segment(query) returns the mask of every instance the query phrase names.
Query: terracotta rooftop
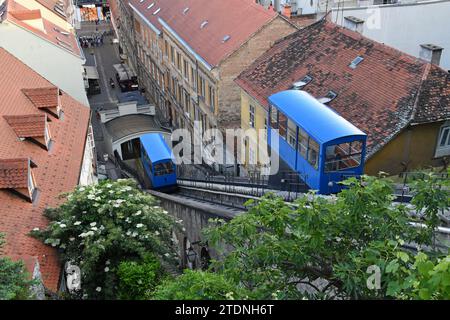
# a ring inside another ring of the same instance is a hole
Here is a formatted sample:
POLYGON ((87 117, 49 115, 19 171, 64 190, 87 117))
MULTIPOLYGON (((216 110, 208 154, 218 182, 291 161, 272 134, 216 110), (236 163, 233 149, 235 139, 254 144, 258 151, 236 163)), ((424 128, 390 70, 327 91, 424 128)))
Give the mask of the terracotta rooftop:
POLYGON ((6 8, 6 17, 3 18, 14 24, 15 24, 31 32, 37 36, 44 39, 65 50, 77 56, 82 56, 81 50, 78 44, 75 34, 70 30, 62 29, 48 20, 42 17, 37 17, 41 15, 40 10, 29 10, 13 0, 5 0, 6 8), (43 29, 38 29, 35 25, 30 24, 26 21, 40 19, 42 20, 43 29))
POLYGON ((10 116, 4 115, 3 117, 10 126, 15 132, 19 138, 36 137, 42 137, 45 135, 45 131, 47 119, 47 114, 40 114, 22 115, 18 115, 10 116))
POLYGON ((28 180, 29 158, 19 158, 17 159, 0 159, 0 189, 14 188, 28 188, 28 180))
POLYGON ((48 9, 52 11, 62 18, 67 21, 67 18, 65 10, 66 10, 68 5, 69 5, 68 0, 34 0, 37 2, 48 9), (58 4, 60 3, 64 4, 61 6, 58 4))
POLYGON ((193 0, 186 0, 182 1, 176 0, 128 0, 148 21, 161 31, 163 27, 157 18, 163 19, 176 33, 184 41, 201 57, 212 67, 216 66, 223 60, 235 51, 255 33, 277 16, 276 12, 267 9, 251 0, 209 0, 205 1, 193 0), (207 21, 206 25, 201 28, 202 23, 207 21), (225 41, 226 36, 230 37, 225 41))
POLYGON ((6 255, 31 256, 38 256, 44 283, 51 290, 57 290, 60 273, 60 267, 56 250, 29 236, 29 232, 36 227, 43 229, 49 223, 43 215, 44 210, 48 207, 57 206, 61 200, 57 197, 62 193, 70 191, 78 184, 90 114, 89 108, 79 103, 65 93, 60 96, 64 114, 64 120, 55 119, 47 125, 52 133, 53 146, 51 152, 43 149, 28 140, 22 141, 18 139, 15 131, 2 116, 20 116, 34 114, 47 114, 37 108, 24 93, 22 89, 33 88, 56 88, 49 82, 2 48, 0 48, 0 93, 0 137, 0 159, 14 159, 31 158, 37 166, 33 171, 38 191, 38 195, 32 204, 13 194, 4 190, 0 190, 0 232, 6 234, 6 245, 4 249, 6 255))
POLYGON ((281 40, 239 75, 236 81, 242 89, 259 101, 261 105, 268 107, 267 97, 277 92, 292 88, 293 83, 309 75, 313 80, 302 89, 318 98, 323 97, 331 90, 338 94, 328 105, 346 119, 368 134, 368 153, 369 157, 380 149, 408 124, 438 121, 450 118, 450 78, 449 73, 436 66, 366 38, 357 33, 338 26, 328 21, 323 20, 292 34, 281 40))

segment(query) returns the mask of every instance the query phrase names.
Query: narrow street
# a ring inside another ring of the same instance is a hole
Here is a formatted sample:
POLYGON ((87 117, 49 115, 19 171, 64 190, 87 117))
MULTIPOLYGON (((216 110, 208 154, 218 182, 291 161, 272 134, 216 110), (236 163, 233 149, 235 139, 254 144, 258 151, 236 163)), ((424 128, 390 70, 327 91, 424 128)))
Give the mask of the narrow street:
MULTIPOLYGON (((93 114, 91 122, 93 128, 98 161, 104 162, 103 156, 106 152, 104 141, 104 136, 102 126, 99 118, 96 113, 100 110, 105 110, 115 107, 118 101, 117 94, 121 93, 115 78, 115 72, 113 65, 121 62, 119 54, 118 44, 113 44, 114 35, 105 35, 103 39, 103 44, 96 46, 92 46, 83 49, 87 61, 85 65, 96 66, 99 76, 99 82, 101 90, 101 94, 89 95, 88 98, 93 114), (111 78, 116 82, 115 88, 112 88, 109 83, 111 78)), ((98 36, 105 32, 109 32, 111 28, 110 24, 104 23, 98 25, 88 22, 82 24, 82 28, 77 33, 78 37, 98 36)), ((111 162, 106 163, 106 171, 114 178, 117 174, 113 172, 115 167, 111 162)))

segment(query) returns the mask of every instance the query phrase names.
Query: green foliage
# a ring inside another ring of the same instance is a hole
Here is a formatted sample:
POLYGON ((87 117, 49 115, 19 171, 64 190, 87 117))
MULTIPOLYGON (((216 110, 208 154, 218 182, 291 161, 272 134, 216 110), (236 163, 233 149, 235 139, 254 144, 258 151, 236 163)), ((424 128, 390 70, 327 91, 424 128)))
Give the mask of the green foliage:
POLYGON ((64 261, 70 261, 81 268, 82 274, 82 294, 89 299, 115 299, 117 295, 117 281, 116 270, 121 261, 143 259, 149 252, 171 264, 176 264, 178 258, 171 239, 173 230, 177 228, 175 220, 162 209, 154 197, 137 189, 134 180, 120 180, 116 182, 105 181, 86 187, 79 187, 72 193, 65 195, 67 201, 57 208, 48 209, 45 214, 50 220, 49 226, 44 230, 33 230, 32 235, 40 239, 45 243, 61 250, 61 256, 64 261))
MULTIPOLYGON (((22 300, 30 298, 30 291, 29 289, 33 282, 32 280, 29 280, 29 276, 25 269, 24 265, 22 261, 15 262, 7 257, 0 257, 0 300, 22 300)), ((3 234, 0 233, 0 250, 4 244, 3 238, 3 234)))
POLYGON ((134 261, 123 261, 119 264, 117 272, 118 280, 118 295, 120 299, 129 300, 140 300, 149 299, 152 295, 155 289, 156 285, 160 284, 165 274, 160 262, 153 255, 149 255, 144 258, 142 262, 134 261))
POLYGON ((244 299, 248 297, 246 291, 240 288, 233 283, 225 279, 223 275, 209 272, 186 270, 184 274, 172 280, 168 280, 159 285, 154 294, 153 299, 158 300, 205 300, 244 299))
MULTIPOLYGON (((404 243, 431 244, 431 232, 424 234, 422 229, 413 227, 410 223, 412 220, 405 205, 393 205, 393 190, 390 182, 382 179, 364 176, 361 181, 352 178, 344 182, 347 188, 340 193, 332 200, 310 194, 296 201, 294 205, 287 204, 279 198, 268 195, 251 208, 248 213, 235 218, 227 223, 216 219, 215 226, 206 230, 206 237, 222 254, 221 260, 215 261, 213 267, 229 281, 246 288, 250 297, 258 299, 271 299, 276 292, 276 298, 285 299, 315 298, 320 299, 351 298, 355 299, 396 297, 417 282, 410 273, 410 265, 414 258, 404 247, 404 243), (380 289, 368 288, 368 269, 371 265, 380 268, 380 289)), ((440 209, 449 207, 444 202, 444 193, 448 198, 448 189, 442 188, 438 195, 431 199, 423 194, 430 191, 432 181, 425 181, 418 189, 417 196, 422 198, 415 203, 425 209, 425 218, 431 212, 435 212, 434 205, 440 209)))

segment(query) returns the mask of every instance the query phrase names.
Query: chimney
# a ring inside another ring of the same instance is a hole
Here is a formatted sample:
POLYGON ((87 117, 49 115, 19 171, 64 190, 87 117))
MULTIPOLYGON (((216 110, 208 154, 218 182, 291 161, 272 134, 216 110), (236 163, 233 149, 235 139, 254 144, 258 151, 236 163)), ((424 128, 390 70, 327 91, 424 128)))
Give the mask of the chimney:
POLYGON ((419 53, 419 57, 431 63, 439 66, 443 48, 436 45, 430 44, 421 44, 420 52, 419 53))
POLYGON ((359 33, 362 34, 363 28, 364 20, 358 18, 353 16, 348 16, 344 17, 344 27, 348 29, 359 33))
POLYGON ((279 13, 281 12, 281 9, 280 0, 273 0, 274 10, 275 11, 279 13))
POLYGON ((291 18, 292 10, 291 11, 292 6, 290 4, 286 3, 285 5, 284 3, 283 10, 283 15, 288 18, 290 19, 291 18))

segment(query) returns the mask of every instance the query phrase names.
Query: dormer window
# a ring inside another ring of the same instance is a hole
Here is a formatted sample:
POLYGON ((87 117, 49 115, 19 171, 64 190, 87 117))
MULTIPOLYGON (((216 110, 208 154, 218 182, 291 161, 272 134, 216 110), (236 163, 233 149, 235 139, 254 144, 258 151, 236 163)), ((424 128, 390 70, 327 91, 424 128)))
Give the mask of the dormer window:
POLYGON ((33 174, 32 169, 37 167, 30 158, 18 158, 16 159, 0 159, 0 189, 9 191, 25 199, 30 202, 33 202, 36 194, 36 182, 33 174))
POLYGON ((51 142, 51 136, 46 114, 34 114, 30 115, 25 115, 3 116, 3 117, 9 125, 15 132, 19 139, 28 140, 34 143, 47 150, 49 150, 51 142))
POLYGON ((22 89, 22 91, 27 98, 34 104, 36 108, 43 110, 52 115, 56 118, 60 118, 62 111, 60 105, 60 90, 56 87, 48 87, 46 88, 36 88, 22 89))

